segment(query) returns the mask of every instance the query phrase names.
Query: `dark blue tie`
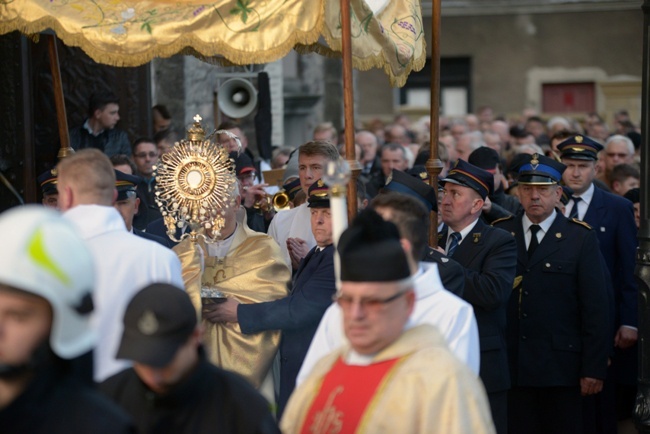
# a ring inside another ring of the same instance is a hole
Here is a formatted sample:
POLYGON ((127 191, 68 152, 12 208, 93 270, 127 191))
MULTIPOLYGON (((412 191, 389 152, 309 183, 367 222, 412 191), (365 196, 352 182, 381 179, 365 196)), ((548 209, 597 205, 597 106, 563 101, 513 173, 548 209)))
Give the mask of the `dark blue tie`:
POLYGON ((574 202, 573 206, 569 215, 569 218, 573 218, 578 219, 578 204, 581 200, 581 198, 579 197, 572 197, 573 202, 574 202))
POLYGON ((448 242, 447 252, 447 256, 451 257, 455 251, 458 246, 460 241, 462 238, 461 234, 458 232, 452 232, 450 235, 448 242))

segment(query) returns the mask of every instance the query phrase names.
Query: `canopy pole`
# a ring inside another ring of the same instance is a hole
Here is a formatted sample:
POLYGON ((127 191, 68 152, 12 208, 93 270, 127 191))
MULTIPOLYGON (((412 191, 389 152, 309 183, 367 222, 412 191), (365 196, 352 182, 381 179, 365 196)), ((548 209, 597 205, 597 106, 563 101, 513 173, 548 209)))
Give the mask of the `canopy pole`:
POLYGON ((357 214, 357 194, 356 181, 361 172, 361 166, 356 159, 355 150, 354 106, 353 85, 351 32, 350 0, 340 0, 342 28, 343 91, 344 95, 344 120, 345 142, 345 157, 350 169, 351 175, 347 190, 348 220, 351 222, 357 214))
MULTIPOLYGON (((429 178, 429 183, 437 192, 438 188, 438 177, 443 167, 438 154, 440 90, 440 33, 441 11, 441 0, 432 0, 432 15, 431 28, 432 32, 431 39, 431 71, 430 108, 431 112, 430 121, 430 156, 425 165, 429 178)), ((438 247, 437 231, 438 227, 438 214, 435 212, 430 212, 429 246, 438 247)))
POLYGON ((61 146, 58 153, 58 158, 62 159, 75 153, 70 144, 66 111, 63 91, 58 53, 56 43, 56 36, 52 34, 47 35, 49 57, 52 77, 52 81, 57 119, 61 146))

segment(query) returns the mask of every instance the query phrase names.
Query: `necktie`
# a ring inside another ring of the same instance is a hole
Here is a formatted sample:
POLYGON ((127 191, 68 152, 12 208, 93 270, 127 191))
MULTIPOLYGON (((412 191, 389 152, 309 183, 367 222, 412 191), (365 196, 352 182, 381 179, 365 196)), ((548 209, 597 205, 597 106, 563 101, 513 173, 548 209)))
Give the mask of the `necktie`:
POLYGON ((452 232, 450 235, 448 242, 447 252, 447 256, 451 257, 458 246, 460 241, 462 237, 460 233, 458 232, 452 232))
POLYGON ((539 225, 534 224, 530 226, 531 237, 528 249, 528 258, 531 258, 535 250, 538 246, 539 244, 537 236, 537 232, 541 229, 539 225))
POLYGON ((581 200, 581 198, 579 197, 572 197, 573 202, 574 202, 573 206, 569 215, 569 218, 574 218, 578 219, 578 204, 581 200))

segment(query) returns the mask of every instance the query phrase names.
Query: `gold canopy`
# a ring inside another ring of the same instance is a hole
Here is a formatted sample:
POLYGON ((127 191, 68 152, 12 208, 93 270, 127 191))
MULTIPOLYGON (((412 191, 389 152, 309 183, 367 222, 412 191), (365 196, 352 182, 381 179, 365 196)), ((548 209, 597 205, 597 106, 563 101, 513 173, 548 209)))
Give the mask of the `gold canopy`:
MULTIPOLYGON (((211 2, 188 0, 157 0, 133 1, 111 0, 0 0, 0 35, 17 30, 27 34, 33 34, 51 28, 66 45, 79 47, 97 62, 115 66, 138 66, 158 57, 168 57, 177 53, 192 54, 202 59, 215 58, 233 64, 267 63, 283 57, 297 45, 301 52, 312 51, 332 55, 341 51, 340 0, 223 0, 211 2), (317 43, 321 35, 326 43, 317 43)), ((426 53, 419 0, 405 0, 379 1, 351 0, 353 59, 353 67, 364 70, 374 67, 383 68, 393 85, 403 86, 410 71, 422 69, 426 58, 426 53)))

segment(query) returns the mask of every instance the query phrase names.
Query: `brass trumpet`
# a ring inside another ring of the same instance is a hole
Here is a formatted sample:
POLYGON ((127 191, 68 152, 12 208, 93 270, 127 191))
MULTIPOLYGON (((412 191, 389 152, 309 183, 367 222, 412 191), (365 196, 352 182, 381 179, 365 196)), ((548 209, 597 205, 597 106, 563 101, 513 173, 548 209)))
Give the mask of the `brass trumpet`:
POLYGON ((283 190, 282 190, 272 195, 267 194, 261 197, 254 203, 253 208, 261 210, 263 212, 267 212, 272 209, 276 212, 278 212, 290 209, 290 199, 288 194, 283 190))

